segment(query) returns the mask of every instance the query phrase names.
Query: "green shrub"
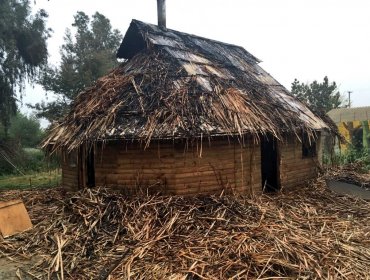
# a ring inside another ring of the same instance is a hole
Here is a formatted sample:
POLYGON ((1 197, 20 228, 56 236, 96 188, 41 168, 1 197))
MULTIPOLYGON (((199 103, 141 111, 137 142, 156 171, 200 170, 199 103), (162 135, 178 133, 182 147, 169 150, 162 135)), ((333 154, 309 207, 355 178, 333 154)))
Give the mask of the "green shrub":
POLYGON ((29 173, 45 171, 57 168, 59 164, 58 158, 55 157, 51 158, 46 158, 45 154, 42 150, 34 148, 23 148, 25 149, 20 149, 13 153, 9 156, 10 162, 4 159, 4 157, 0 157, 0 175, 4 175, 24 173, 29 173))
POLYGON ((323 163, 325 164, 344 165, 361 162, 363 167, 367 170, 370 170, 370 152, 368 149, 364 148, 360 149, 352 147, 351 147, 344 151, 336 151, 334 155, 332 156, 328 154, 324 154, 323 157, 323 163))

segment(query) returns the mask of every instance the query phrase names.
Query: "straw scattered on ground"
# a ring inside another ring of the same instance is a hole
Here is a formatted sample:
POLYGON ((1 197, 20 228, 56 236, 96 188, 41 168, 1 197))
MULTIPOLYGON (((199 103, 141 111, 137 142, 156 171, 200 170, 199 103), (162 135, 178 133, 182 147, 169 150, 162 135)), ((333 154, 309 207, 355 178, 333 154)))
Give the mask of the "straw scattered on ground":
POLYGON ((320 179, 309 186, 293 192, 252 198, 227 196, 175 197, 141 194, 128 196, 103 189, 86 190, 74 193, 66 193, 60 189, 40 191, 10 191, 1 194, 3 200, 22 196, 35 226, 32 230, 0 241, 0 256, 19 260, 29 258, 37 259, 32 268, 19 270, 20 276, 35 279, 225 279, 278 279, 275 277, 291 277, 295 279, 369 279, 370 271, 370 203, 365 201, 335 194, 326 188, 324 180, 320 179))
POLYGON ((366 169, 362 162, 357 162, 353 163, 340 166, 334 167, 326 171, 324 177, 326 180, 330 180, 339 181, 351 184, 357 185, 365 189, 370 190, 370 173, 366 169))

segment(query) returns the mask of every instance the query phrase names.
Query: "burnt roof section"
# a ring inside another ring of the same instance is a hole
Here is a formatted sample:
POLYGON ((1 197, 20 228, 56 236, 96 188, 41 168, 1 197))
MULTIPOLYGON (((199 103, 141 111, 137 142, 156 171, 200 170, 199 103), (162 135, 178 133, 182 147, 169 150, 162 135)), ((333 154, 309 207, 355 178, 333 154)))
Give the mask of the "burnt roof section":
POLYGON ((298 138, 303 130, 313 136, 318 129, 331 129, 325 121, 293 96, 269 74, 258 65, 259 60, 240 47, 172 30, 163 31, 156 26, 133 20, 118 51, 118 56, 127 60, 107 75, 100 78, 96 83, 79 94, 72 104, 71 110, 51 132, 44 142, 44 148, 50 144, 57 148, 65 148, 71 150, 86 142, 103 141, 111 139, 133 139, 143 141, 148 145, 152 139, 165 139, 207 137, 223 135, 233 135, 242 137, 247 133, 258 138, 263 134, 270 133, 279 139, 285 132, 294 133, 298 138))
POLYGON ((118 58, 130 59, 136 54, 142 51, 143 49, 155 46, 162 48, 166 48, 180 50, 184 52, 197 53, 211 60, 215 60, 227 65, 239 67, 240 61, 246 61, 252 64, 256 64, 262 62, 242 47, 213 40, 198 36, 177 31, 169 29, 164 30, 155 25, 149 24, 133 19, 118 50, 117 55, 118 58))

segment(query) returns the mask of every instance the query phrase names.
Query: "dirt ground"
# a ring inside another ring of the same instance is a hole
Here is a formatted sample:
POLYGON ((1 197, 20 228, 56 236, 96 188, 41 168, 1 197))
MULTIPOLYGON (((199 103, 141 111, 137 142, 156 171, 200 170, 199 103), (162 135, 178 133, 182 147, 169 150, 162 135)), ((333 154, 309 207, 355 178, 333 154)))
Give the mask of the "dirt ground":
POLYGON ((0 258, 0 279, 10 279, 8 280, 19 279, 16 277, 16 273, 19 264, 12 262, 9 260, 5 258, 0 258))
POLYGON ((352 196, 361 198, 366 200, 370 200, 370 190, 361 187, 357 185, 347 183, 338 181, 329 181, 328 184, 329 188, 334 191, 341 194, 351 195, 352 196))
POLYGON ((7 258, 3 257, 4 258, 0 258, 0 279, 3 280, 20 280, 18 279, 29 280, 34 279, 31 275, 27 275, 27 272, 34 262, 34 260, 25 260, 27 259, 19 260, 11 260, 7 258))

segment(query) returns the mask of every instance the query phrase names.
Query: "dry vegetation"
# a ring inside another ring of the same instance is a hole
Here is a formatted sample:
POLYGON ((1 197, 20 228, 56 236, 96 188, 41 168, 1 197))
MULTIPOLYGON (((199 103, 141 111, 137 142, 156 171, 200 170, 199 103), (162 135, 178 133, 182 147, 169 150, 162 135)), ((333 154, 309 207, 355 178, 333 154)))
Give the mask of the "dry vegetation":
POLYGON ((10 191, 2 194, 3 200, 21 196, 25 202, 34 225, 34 229, 0 242, 0 252, 3 257, 20 259, 38 255, 40 259, 31 270, 19 270, 20 276, 42 279, 155 279, 276 279, 282 277, 291 277, 295 279, 369 279, 370 271, 370 203, 365 201, 334 194, 327 189, 323 180, 317 180, 308 188, 276 195, 251 198, 227 196, 173 197, 142 194, 129 196, 102 189, 86 190, 75 193, 65 193, 60 189, 41 191, 10 191))
POLYGON ((362 188, 370 190, 370 173, 366 171, 365 165, 360 160, 359 162, 353 163, 348 164, 332 168, 327 171, 324 177, 328 180, 332 180, 344 182, 357 185, 362 187, 362 188))
POLYGON ((178 39, 183 38, 184 43, 178 44, 174 38, 151 33, 151 28, 146 27, 144 34, 160 38, 164 37, 173 44, 182 45, 184 49, 170 49, 160 46, 141 52, 99 80, 91 87, 86 89, 75 99, 70 111, 59 124, 53 128, 43 143, 43 147, 50 147, 54 150, 61 149, 73 150, 83 144, 91 144, 97 141, 115 139, 134 139, 142 141, 148 145, 152 139, 166 139, 208 137, 220 135, 235 135, 241 138, 247 133, 257 138, 268 133, 280 139, 287 131, 296 133, 299 138, 303 130, 311 137, 315 137, 317 129, 328 126, 336 131, 335 125, 330 126, 329 118, 324 121, 313 113, 302 103, 297 100, 282 86, 258 66, 256 61, 238 47, 208 41, 176 32, 178 39), (210 49, 213 44, 215 49, 210 49))

